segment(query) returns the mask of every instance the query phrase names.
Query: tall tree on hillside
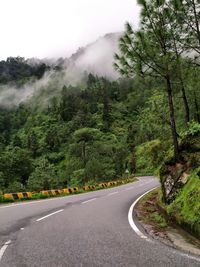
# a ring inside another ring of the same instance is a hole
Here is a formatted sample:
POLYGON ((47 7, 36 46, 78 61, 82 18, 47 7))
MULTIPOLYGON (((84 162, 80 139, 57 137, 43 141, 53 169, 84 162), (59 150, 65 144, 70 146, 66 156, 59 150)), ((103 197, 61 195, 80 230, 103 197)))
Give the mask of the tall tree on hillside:
MULTIPOLYGON (((170 6, 172 11, 174 11, 176 16, 176 20, 179 20, 179 28, 180 28, 182 32, 182 36, 181 40, 185 50, 189 52, 193 51, 193 54, 195 59, 199 58, 200 54, 200 11, 199 13, 200 7, 200 1, 198 0, 171 0, 168 6, 170 6)), ((191 57, 191 52, 190 54, 190 59, 191 57)))
POLYGON ((141 0, 137 2, 142 6, 141 19, 141 31, 134 32, 130 24, 126 24, 126 30, 124 35, 120 40, 120 50, 121 54, 115 56, 116 61, 115 66, 123 75, 134 76, 135 74, 148 75, 161 79, 164 83, 165 88, 167 93, 170 116, 170 123, 173 141, 175 159, 178 159, 179 155, 179 149, 176 126, 173 98, 173 81, 174 73, 177 67, 177 59, 174 47, 173 37, 171 33, 172 29, 169 30, 169 11, 164 0, 157 0, 149 1, 141 0))
MULTIPOLYGON (((179 44, 181 48, 183 54, 186 59, 187 57, 187 68, 191 67, 190 68, 190 72, 196 72, 195 68, 199 69, 200 65, 200 11, 199 13, 200 7, 200 0, 172 0, 168 2, 166 1, 168 7, 171 13, 173 13, 174 29, 179 32, 179 44)), ((186 95, 184 92, 184 79, 182 74, 183 72, 180 63, 178 68, 180 80, 181 85, 183 89, 183 96, 186 113, 186 120, 189 119, 190 114, 187 98, 184 98, 186 95)), ((195 105, 198 109, 198 105, 196 101, 196 94, 195 87, 192 92, 193 97, 195 105)), ((199 122, 198 114, 197 110, 197 119, 199 122)))
POLYGON ((39 147, 38 139, 36 134, 33 130, 28 134, 27 141, 27 146, 30 151, 31 151, 33 158, 36 158, 39 147))

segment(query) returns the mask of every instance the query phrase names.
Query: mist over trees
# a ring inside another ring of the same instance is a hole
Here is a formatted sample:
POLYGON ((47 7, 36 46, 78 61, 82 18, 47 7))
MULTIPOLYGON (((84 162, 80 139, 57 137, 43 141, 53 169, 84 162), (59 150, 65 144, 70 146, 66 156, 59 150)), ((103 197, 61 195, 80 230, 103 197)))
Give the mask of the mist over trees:
POLYGON ((45 72, 49 67, 44 63, 40 63, 32 65, 30 65, 28 61, 21 57, 10 57, 5 61, 0 61, 0 84, 5 84, 13 82, 26 82, 31 78, 36 77, 34 78, 38 79, 42 78, 45 72))
MULTIPOLYGON (((136 31, 127 22, 124 34, 119 41, 119 52, 115 57, 115 67, 120 73, 122 77, 114 81, 104 77, 85 72, 78 83, 72 85, 65 83, 63 69, 57 66, 56 71, 57 75, 53 75, 50 83, 43 84, 43 90, 38 91, 32 98, 16 106, 1 106, 0 111, 0 190, 7 192, 30 190, 38 191, 43 189, 58 188, 96 182, 113 180, 123 175, 127 167, 131 173, 153 174, 158 169, 170 151, 177 160, 180 155, 180 140, 186 133, 198 130, 200 119, 200 92, 199 88, 200 80, 199 70, 200 64, 199 19, 199 1, 170 1, 158 0, 149 1, 139 0, 142 9, 140 29, 136 31)), ((36 79, 41 82, 49 66, 44 64, 32 65, 20 58, 11 58, 4 62, 0 62, 0 84, 21 83, 26 84, 26 80, 36 79)), ((101 64, 98 69, 105 68, 101 64)))

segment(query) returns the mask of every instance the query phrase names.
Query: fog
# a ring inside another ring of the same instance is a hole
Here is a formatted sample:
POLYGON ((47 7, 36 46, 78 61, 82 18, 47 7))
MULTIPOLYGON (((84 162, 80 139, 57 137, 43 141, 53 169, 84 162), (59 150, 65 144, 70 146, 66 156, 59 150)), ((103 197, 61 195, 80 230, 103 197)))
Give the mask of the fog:
POLYGON ((68 57, 80 47, 85 46, 89 43, 93 42, 99 37, 111 32, 119 32, 123 30, 125 21, 131 21, 136 27, 139 20, 139 7, 136 3, 136 0, 108 0, 106 1, 98 0, 29 0, 0 0, 0 19, 1 31, 0 60, 5 59, 10 56, 21 56, 27 58, 35 57, 39 58, 54 57, 68 57))
MULTIPOLYGON (((117 72, 113 69, 113 56, 116 51, 117 53, 118 45, 118 41, 122 33, 116 33, 114 34, 109 34, 105 36, 100 38, 93 43, 88 45, 84 48, 80 49, 69 58, 64 59, 56 61, 55 59, 46 59, 43 61, 47 64, 55 65, 59 62, 62 62, 63 71, 53 71, 53 70, 46 72, 43 78, 39 80, 35 81, 31 81, 24 85, 20 88, 16 86, 12 85, 5 85, 0 86, 0 106, 10 108, 19 104, 25 102, 29 100, 34 96, 37 101, 41 101, 40 104, 45 104, 48 99, 58 94, 64 85, 70 85, 74 86, 83 84, 84 73, 91 73, 98 76, 102 76, 107 78, 111 80, 117 79, 119 77, 117 72), (44 92, 45 94, 45 98, 41 97, 44 92)), ((40 62, 36 59, 29 59, 29 64, 37 64, 40 62)))
POLYGON ((117 51, 118 39, 122 33, 126 21, 131 21, 135 28, 138 26, 139 16, 139 8, 135 0, 111 0, 107 1, 97 0, 45 0, 41 1, 37 0, 2 0, 0 4, 0 24, 4 26, 1 29, 1 39, 0 60, 10 57, 21 56, 27 58, 34 58, 29 61, 31 65, 41 60, 47 64, 57 64, 57 58, 62 57, 64 61, 62 74, 53 71, 47 72, 41 80, 35 82, 31 81, 20 88, 14 85, 0 86, 0 107, 12 107, 29 100, 34 96, 39 100, 40 94, 42 100, 42 93, 48 90, 49 98, 57 94, 61 89, 63 85, 76 85, 81 83, 85 72, 106 77, 110 79, 117 79, 118 75, 113 67, 113 55, 117 51), (113 33, 115 34, 103 36, 108 33, 113 33))

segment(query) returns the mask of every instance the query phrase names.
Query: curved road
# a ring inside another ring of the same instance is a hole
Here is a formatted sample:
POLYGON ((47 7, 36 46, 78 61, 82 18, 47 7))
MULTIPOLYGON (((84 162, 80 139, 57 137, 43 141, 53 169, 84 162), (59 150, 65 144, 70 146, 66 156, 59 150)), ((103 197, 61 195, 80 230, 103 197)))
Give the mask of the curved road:
POLYGON ((55 267, 94 267, 99 266, 112 267, 132 267, 136 266, 149 267, 157 267, 174 266, 187 267, 200 266, 200 259, 180 252, 151 239, 143 239, 135 233, 128 223, 128 211, 133 202, 141 195, 145 192, 158 185, 158 180, 152 177, 141 177, 139 181, 114 188, 60 198, 49 199, 38 201, 0 206, 0 267, 55 267))

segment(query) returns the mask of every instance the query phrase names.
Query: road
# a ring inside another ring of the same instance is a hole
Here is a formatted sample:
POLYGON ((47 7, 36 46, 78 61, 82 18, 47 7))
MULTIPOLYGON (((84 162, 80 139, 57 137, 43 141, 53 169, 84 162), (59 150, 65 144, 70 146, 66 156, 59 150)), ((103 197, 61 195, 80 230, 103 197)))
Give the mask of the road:
POLYGON ((158 180, 152 177, 141 177, 139 181, 114 188, 60 198, 51 199, 0 206, 0 267, 7 267, 71 267, 94 267, 98 266, 129 267, 162 267, 169 266, 192 267, 200 266, 200 260, 192 256, 178 251, 154 240, 141 238, 131 227, 128 220, 128 216, 129 208, 136 199, 145 192, 158 185, 158 180))

